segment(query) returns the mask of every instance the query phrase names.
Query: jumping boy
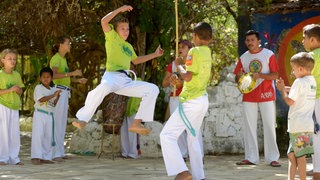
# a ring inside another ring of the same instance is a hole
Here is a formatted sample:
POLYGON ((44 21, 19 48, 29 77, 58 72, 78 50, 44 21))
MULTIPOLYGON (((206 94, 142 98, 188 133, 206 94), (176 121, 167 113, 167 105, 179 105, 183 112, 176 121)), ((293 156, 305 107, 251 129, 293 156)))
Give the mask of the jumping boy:
POLYGON ((283 79, 278 79, 276 85, 282 96, 286 104, 290 106, 288 114, 288 130, 290 139, 288 153, 289 164, 288 173, 288 179, 293 180, 295 179, 296 171, 297 167, 299 174, 301 180, 306 180, 306 155, 313 154, 312 139, 314 129, 313 118, 313 113, 315 104, 316 88, 316 82, 314 78, 311 73, 314 65, 314 61, 311 55, 305 52, 302 52, 295 55, 290 59, 290 63, 293 73, 296 78, 288 94, 286 89, 284 83, 283 79))
MULTIPOLYGON (((310 53, 313 58, 315 62, 312 72, 311 72, 315 79, 317 84, 316 97, 315 107, 314 112, 314 118, 315 124, 319 125, 320 123, 320 69, 320 25, 318 24, 312 24, 305 26, 303 29, 303 40, 302 42, 304 46, 307 51, 311 51, 310 53)), ((314 154, 312 158, 313 162, 313 178, 316 180, 320 180, 320 135, 319 130, 318 128, 315 132, 313 139, 314 141, 314 154)))
POLYGON ((53 71, 48 66, 40 70, 40 80, 41 84, 39 84, 35 87, 34 94, 34 99, 35 103, 34 108, 35 108, 33 116, 32 136, 31 147, 31 160, 32 164, 36 165, 47 164, 53 164, 52 157, 53 159, 52 152, 52 147, 56 145, 54 137, 54 108, 58 101, 62 90, 55 90, 55 88, 51 87, 53 75, 53 71))
POLYGON ((142 98, 137 114, 133 122, 129 128, 129 131, 144 135, 150 134, 150 130, 141 126, 141 122, 151 122, 153 119, 155 104, 159 90, 157 86, 148 82, 138 81, 133 81, 127 74, 130 67, 130 61, 134 64, 139 64, 163 55, 164 51, 159 46, 154 53, 142 56, 137 56, 131 44, 125 41, 129 35, 129 23, 127 19, 121 17, 114 25, 108 24, 115 16, 121 12, 132 11, 133 9, 131 6, 125 5, 111 12, 101 19, 102 28, 105 34, 106 43, 105 43, 107 55, 106 70, 102 78, 101 82, 96 88, 89 92, 85 102, 85 106, 78 111, 76 115, 79 121, 74 121, 73 125, 79 128, 84 127, 94 114, 97 108, 101 103, 105 96, 112 92, 121 95, 132 97, 138 97, 142 98))
POLYGON ((166 168, 168 176, 172 176, 176 175, 176 179, 183 179, 188 180, 193 178, 199 180, 205 178, 203 166, 203 162, 201 148, 201 144, 198 137, 200 132, 200 128, 204 117, 208 109, 208 98, 206 90, 210 75, 212 63, 211 52, 208 46, 212 38, 212 27, 207 23, 201 22, 196 25, 193 31, 193 40, 195 47, 189 51, 186 63, 186 70, 180 65, 178 65, 178 70, 184 81, 182 92, 180 94, 178 107, 171 116, 160 134, 161 147, 166 168), (190 162, 192 171, 192 175, 190 174, 181 154, 178 144, 178 137, 187 129, 187 139, 190 162))

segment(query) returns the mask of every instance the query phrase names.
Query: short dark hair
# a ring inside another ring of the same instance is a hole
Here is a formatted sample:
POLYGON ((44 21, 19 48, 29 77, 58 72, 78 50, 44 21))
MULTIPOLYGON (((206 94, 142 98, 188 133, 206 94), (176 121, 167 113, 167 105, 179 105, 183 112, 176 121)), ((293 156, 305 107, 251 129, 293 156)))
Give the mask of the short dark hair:
POLYGON ((309 37, 313 37, 317 39, 316 40, 320 42, 320 25, 316 24, 310 24, 303 27, 303 34, 309 37))
POLYGON ((200 40, 211 40, 212 38, 212 29, 211 25, 207 24, 209 23, 203 22, 198 23, 195 27, 194 26, 193 33, 194 33, 198 36, 200 40))
POLYGON ((301 52, 296 54, 291 57, 290 62, 296 64, 296 65, 304 68, 309 71, 311 71, 313 69, 314 65, 314 61, 313 57, 308 53, 306 52, 301 52))
POLYGON ((248 30, 245 34, 246 37, 250 35, 255 35, 256 36, 258 40, 260 40, 260 36, 258 31, 252 30, 248 30))
POLYGON ((40 70, 40 75, 39 73, 40 77, 41 77, 43 73, 50 73, 51 77, 53 77, 53 72, 51 68, 49 67, 45 67, 40 70))
POLYGON ((114 30, 116 30, 119 23, 128 23, 129 25, 129 20, 126 18, 120 15, 118 16, 117 16, 111 20, 111 24, 114 26, 114 30))

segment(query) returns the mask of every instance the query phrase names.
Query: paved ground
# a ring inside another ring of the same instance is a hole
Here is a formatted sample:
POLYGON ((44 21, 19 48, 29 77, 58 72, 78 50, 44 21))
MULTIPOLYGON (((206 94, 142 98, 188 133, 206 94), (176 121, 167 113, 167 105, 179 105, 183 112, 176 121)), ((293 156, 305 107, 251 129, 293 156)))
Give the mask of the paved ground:
MULTIPOLYGON (((0 166, 0 180, 13 179, 55 179, 90 180, 139 180, 143 179, 150 180, 164 180, 175 179, 172 177, 167 177, 164 164, 162 158, 153 159, 141 157, 139 160, 130 160, 117 157, 113 161, 110 154, 103 154, 98 160, 96 156, 88 156, 74 155, 73 159, 62 163, 58 163, 47 165, 39 165, 41 166, 32 165, 30 161, 30 138, 23 136, 20 157, 25 164, 24 166, 9 165, 5 166, 0 166)), ((246 166, 236 166, 235 162, 239 161, 244 156, 240 155, 225 155, 221 156, 205 156, 205 171, 207 180, 223 180, 227 179, 234 180, 254 180, 258 179, 273 180, 283 180, 287 179, 287 171, 288 165, 286 157, 281 158, 282 167, 276 168, 267 165, 262 162, 258 165, 246 166)), ((311 170, 312 166, 309 161, 307 168, 311 170)))

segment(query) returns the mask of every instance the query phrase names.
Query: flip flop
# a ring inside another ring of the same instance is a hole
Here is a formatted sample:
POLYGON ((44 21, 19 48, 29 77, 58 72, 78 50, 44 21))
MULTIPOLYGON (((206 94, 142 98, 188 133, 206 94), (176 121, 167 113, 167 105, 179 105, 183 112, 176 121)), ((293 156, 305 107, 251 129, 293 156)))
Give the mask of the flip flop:
POLYGON ((19 162, 14 165, 24 166, 23 165, 25 164, 21 162, 19 162))
POLYGON ((236 163, 236 165, 256 165, 248 160, 243 160, 241 161, 236 163))
POLYGON ((275 167, 281 167, 281 164, 277 161, 272 161, 270 164, 270 166, 275 167))

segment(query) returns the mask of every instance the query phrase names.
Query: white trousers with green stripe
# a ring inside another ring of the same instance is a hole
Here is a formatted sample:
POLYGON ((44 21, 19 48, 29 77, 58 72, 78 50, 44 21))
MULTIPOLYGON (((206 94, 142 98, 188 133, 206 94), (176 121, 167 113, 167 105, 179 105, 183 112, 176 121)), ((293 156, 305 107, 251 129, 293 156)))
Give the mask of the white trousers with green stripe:
POLYGON ((21 161, 20 160, 18 156, 19 156, 20 146, 20 139, 19 118, 19 111, 17 110, 13 110, 1 104, 0 105, 0 162, 2 162, 10 164, 15 164, 21 161))
MULTIPOLYGON (((185 130, 180 136, 178 139, 178 144, 181 151, 181 153, 184 158, 188 158, 189 155, 188 152, 187 136, 187 132, 185 130)), ((174 97, 172 96, 171 95, 169 102, 170 115, 172 115, 177 108, 179 104, 179 96, 174 97)), ((201 147, 202 154, 204 154, 203 149, 202 135, 202 131, 200 129, 199 134, 199 140, 201 147)))
POLYGON ((200 97, 183 103, 182 104, 183 110, 188 120, 192 126, 195 130, 196 136, 192 135, 187 127, 184 123, 180 115, 179 111, 180 107, 178 107, 170 117, 160 134, 161 147, 164 160, 168 176, 173 176, 188 170, 188 168, 185 163, 181 154, 178 144, 178 138, 186 129, 187 133, 187 139, 189 156, 193 179, 198 180, 205 178, 203 164, 203 157, 201 148, 201 144, 198 137, 200 133, 200 129, 205 115, 208 109, 208 104, 209 104, 207 94, 200 97))
POLYGON ((37 158, 45 160, 52 160, 52 124, 53 118, 52 120, 52 115, 41 112, 35 110, 33 116, 32 132, 31 147, 31 158, 37 158))

